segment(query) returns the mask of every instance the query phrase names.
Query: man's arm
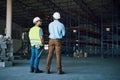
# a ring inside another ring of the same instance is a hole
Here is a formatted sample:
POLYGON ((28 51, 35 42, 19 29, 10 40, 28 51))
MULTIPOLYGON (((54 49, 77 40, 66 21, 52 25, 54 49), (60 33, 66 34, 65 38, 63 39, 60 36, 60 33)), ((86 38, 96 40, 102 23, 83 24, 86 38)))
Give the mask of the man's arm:
POLYGON ((44 37, 42 36, 40 36, 40 41, 41 39, 42 44, 44 44, 44 37))
POLYGON ((44 30, 40 29, 40 39, 42 43, 43 45, 44 43, 43 31, 44 30))
POLYGON ((65 29, 64 24, 62 30, 62 35, 65 36, 65 29))

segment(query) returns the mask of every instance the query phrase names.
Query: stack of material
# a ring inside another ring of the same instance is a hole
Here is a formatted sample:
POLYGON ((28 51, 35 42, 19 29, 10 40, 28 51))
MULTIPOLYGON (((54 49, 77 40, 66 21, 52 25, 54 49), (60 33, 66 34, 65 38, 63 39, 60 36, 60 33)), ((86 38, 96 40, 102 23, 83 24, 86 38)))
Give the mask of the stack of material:
MULTIPOLYGON (((13 43, 11 39, 11 38, 1 35, 0 36, 0 67, 5 67, 6 65, 6 63, 9 63, 11 64, 12 63, 14 58, 13 55, 13 43)), ((9 64, 7 64, 8 66, 9 64)))
POLYGON ((88 56, 87 52, 83 52, 82 50, 78 51, 80 50, 76 50, 75 52, 74 50, 74 56, 75 58, 79 58, 86 57, 84 58, 88 57, 88 56))

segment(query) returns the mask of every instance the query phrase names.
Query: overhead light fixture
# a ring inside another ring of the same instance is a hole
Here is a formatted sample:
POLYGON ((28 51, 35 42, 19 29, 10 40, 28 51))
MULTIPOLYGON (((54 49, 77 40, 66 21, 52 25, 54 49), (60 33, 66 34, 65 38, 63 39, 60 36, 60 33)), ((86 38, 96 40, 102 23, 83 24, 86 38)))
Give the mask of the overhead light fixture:
POLYGON ((78 44, 75 45, 78 46, 78 44))
POLYGON ((110 28, 106 28, 106 31, 110 31, 110 28))
POLYGON ((78 32, 76 31, 78 30, 73 30, 74 33, 78 32))
POLYGON ((78 40, 75 41, 78 42, 78 40))

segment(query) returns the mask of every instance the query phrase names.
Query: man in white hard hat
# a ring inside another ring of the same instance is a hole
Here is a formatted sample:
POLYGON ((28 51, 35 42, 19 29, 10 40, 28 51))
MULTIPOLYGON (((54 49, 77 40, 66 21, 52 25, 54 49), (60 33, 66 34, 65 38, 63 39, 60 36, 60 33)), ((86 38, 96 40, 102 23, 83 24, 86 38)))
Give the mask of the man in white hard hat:
POLYGON ((41 50, 41 46, 43 46, 44 39, 43 38, 43 32, 41 27, 38 27, 42 25, 41 19, 39 17, 35 17, 33 20, 33 23, 36 25, 32 27, 29 32, 29 36, 31 47, 31 52, 30 65, 30 72, 32 72, 39 73, 43 71, 38 69, 40 68, 38 67, 39 65, 39 60, 38 56, 41 50))
POLYGON ((62 44, 61 46, 61 40, 64 35, 65 37, 65 29, 64 25, 58 20, 62 17, 60 17, 60 13, 59 12, 55 12, 53 15, 54 21, 49 24, 49 34, 50 32, 49 39, 50 37, 49 44, 49 48, 47 60, 46 65, 46 73, 50 74, 48 73, 50 73, 50 68, 52 57, 52 55, 55 48, 56 56, 56 60, 57 68, 57 72, 58 74, 62 74, 63 73, 62 69, 61 60, 61 48, 62 44))

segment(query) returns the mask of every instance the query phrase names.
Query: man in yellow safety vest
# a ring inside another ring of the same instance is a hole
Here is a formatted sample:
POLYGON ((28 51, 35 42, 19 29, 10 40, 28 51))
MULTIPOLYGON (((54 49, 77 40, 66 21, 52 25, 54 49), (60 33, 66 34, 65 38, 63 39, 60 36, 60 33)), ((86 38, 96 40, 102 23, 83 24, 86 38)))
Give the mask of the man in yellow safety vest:
POLYGON ((43 46, 44 39, 43 38, 43 33, 42 28, 38 27, 42 25, 41 19, 39 17, 35 17, 33 20, 33 23, 36 25, 32 27, 29 32, 29 36, 31 47, 31 52, 30 65, 30 72, 32 72, 39 73, 43 71, 38 69, 40 68, 38 67, 39 65, 39 57, 38 56, 41 50, 41 46, 43 46))

